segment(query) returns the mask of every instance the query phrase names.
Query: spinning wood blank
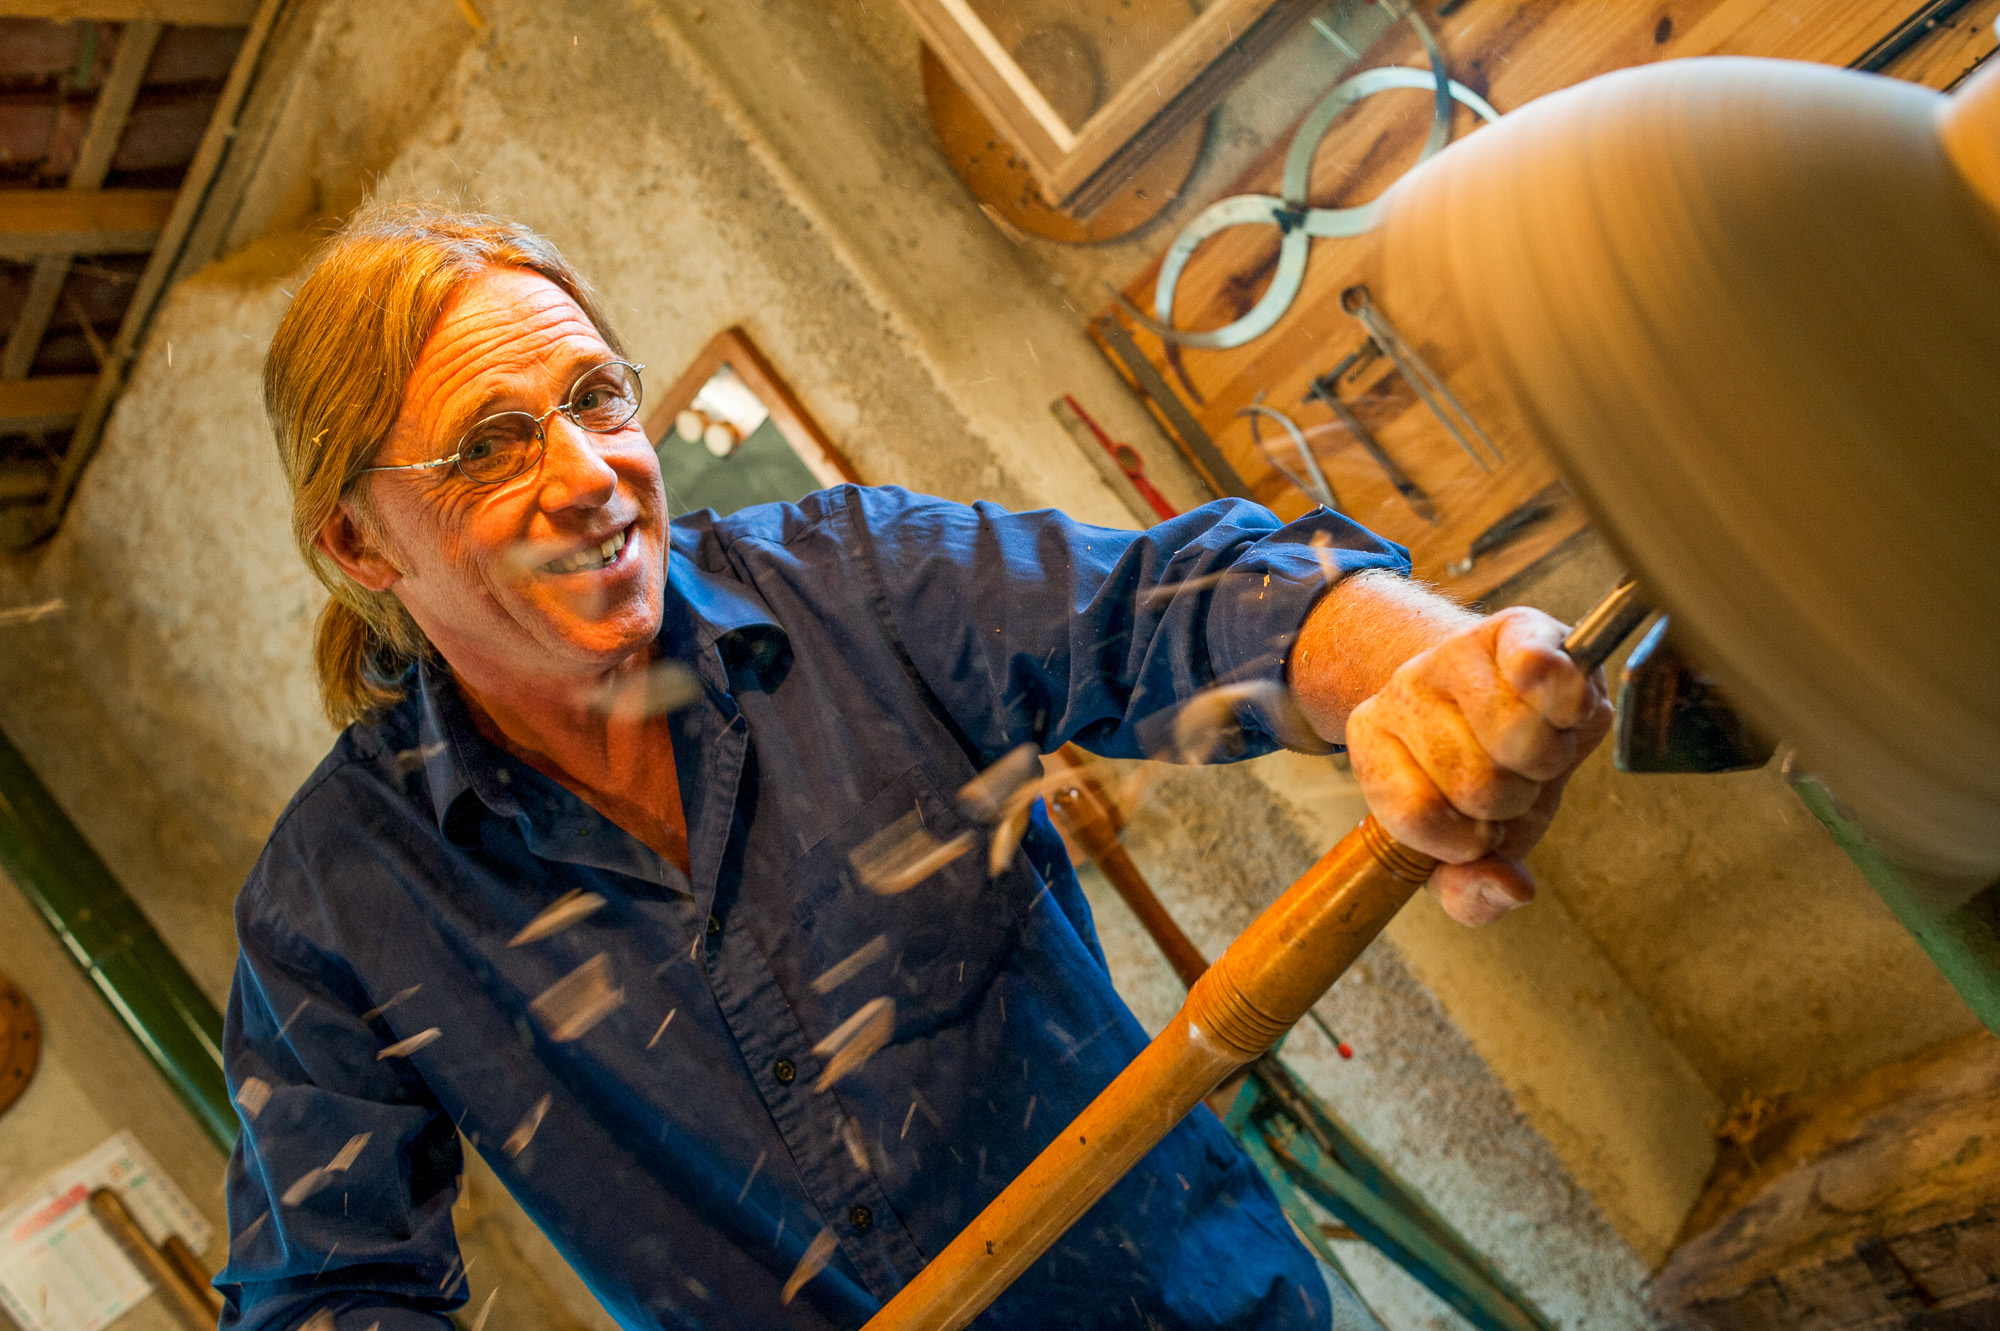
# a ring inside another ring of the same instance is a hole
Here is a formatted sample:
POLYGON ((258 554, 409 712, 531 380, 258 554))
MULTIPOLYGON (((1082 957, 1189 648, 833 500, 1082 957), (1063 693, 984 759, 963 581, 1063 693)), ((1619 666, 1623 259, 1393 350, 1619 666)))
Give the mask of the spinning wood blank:
POLYGON ((2000 874, 2000 528, 2000 67, 1989 69, 1952 98, 1889 79, 1785 61, 1720 58, 1670 62, 1611 74, 1535 101, 1439 156, 1395 186, 1384 234, 1384 292, 1425 291, 1423 341, 1488 361, 1508 388, 1501 407, 1551 450, 1586 505, 1696 651, 1766 731, 1790 742, 1868 827, 1912 864, 1975 888, 2000 874))

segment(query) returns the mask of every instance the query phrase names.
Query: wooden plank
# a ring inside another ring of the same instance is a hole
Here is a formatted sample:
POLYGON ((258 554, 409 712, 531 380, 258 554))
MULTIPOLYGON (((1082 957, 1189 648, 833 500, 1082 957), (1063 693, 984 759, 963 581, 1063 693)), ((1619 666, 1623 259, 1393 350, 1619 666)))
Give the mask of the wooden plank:
POLYGON ((176 191, 169 190, 0 190, 0 256, 19 259, 58 253, 143 253, 153 249, 172 211, 176 191))
POLYGON ((0 381, 17 380, 27 377, 69 271, 72 256, 68 252, 37 257, 23 301, 0 355, 0 381))
MULTIPOLYGON (((164 26, 154 19, 129 22, 121 32, 112 65, 98 93, 86 131, 66 185, 69 190, 96 190, 101 186, 121 138, 133 103, 164 26)), ((37 260, 28 291, 0 356, 0 380, 26 378, 69 270, 72 253, 43 254, 37 260)))
POLYGON ((1722 1147, 1716 1170, 1677 1247, 1651 1285, 1649 1308, 1664 1325, 1689 1331, 1843 1331, 1903 1324, 1902 1318, 1927 1309, 1934 1320, 1909 1325, 1991 1326, 2000 1312, 2000 1154, 1987 1145, 2000 1108, 2000 1042, 1982 1031, 1884 1067, 1797 1106, 1778 1109, 1747 1141, 1722 1147))
POLYGON ((1993 54, 2000 40, 1995 31, 1995 20, 2000 17, 2000 0, 1974 0, 1883 69, 1884 73, 1943 91, 1953 89, 1993 54))
POLYGON ((164 26, 156 19, 140 19, 128 23, 122 28, 111 66, 96 97, 86 131, 66 184, 69 190, 97 190, 103 183, 124 131, 127 120, 164 26))
POLYGON ((151 20, 179 25, 220 26, 241 26, 250 22, 256 7, 256 0, 0 0, 0 17, 33 18, 66 21, 83 19, 116 22, 151 20))
POLYGON ((986 118, 1021 152, 1039 178, 1045 178, 1074 145, 1074 136, 1043 96, 962 0, 904 0, 904 8, 914 21, 925 44, 933 50, 986 118))
POLYGON ((42 465, 22 463, 0 464, 0 504, 38 501, 46 495, 52 476, 52 469, 42 465))
POLYGON ((0 431, 34 433, 66 428, 74 423, 86 405, 96 377, 91 375, 66 375, 23 379, 0 382, 0 431))
POLYGON ((1129 81, 1084 125, 1073 148, 1052 172, 1045 189, 1081 215, 1095 211, 1144 160, 1190 124, 1208 112, 1283 39, 1325 5, 1322 0, 1219 0, 1205 9, 1200 20, 1155 57, 1141 74, 1129 81))
POLYGON ((1213 107, 1224 93, 1295 27, 1305 21, 1325 0, 1215 0, 1158 52, 1137 76, 1122 83, 1080 129, 1067 124, 966 0, 902 0, 923 39, 978 108, 1022 156, 1047 197, 1086 215, 1108 200, 1144 159, 1213 107))
POLYGON ((241 206, 295 90, 301 86, 301 72, 312 47, 308 36, 330 0, 290 0, 272 31, 254 86, 244 100, 227 156, 215 176, 167 283, 169 287, 249 238, 234 235, 241 206))
MULTIPOLYGON (((1441 313, 1431 291, 1383 289, 1374 237, 1314 241, 1303 285, 1274 330, 1240 347, 1214 351, 1183 349, 1178 356, 1194 391, 1183 402, 1260 502, 1291 518, 1312 505, 1258 455, 1239 410, 1258 398, 1291 414, 1317 449, 1322 467, 1349 516, 1410 548, 1417 573, 1466 599, 1478 599, 1587 525, 1574 500, 1459 577, 1446 571, 1481 533, 1556 480, 1554 465, 1511 411, 1493 367, 1465 360, 1434 335, 1441 313), (1381 471, 1308 390, 1312 381, 1366 342, 1363 328, 1339 306, 1344 288, 1368 282, 1377 308, 1431 364, 1508 457, 1490 476, 1479 471, 1385 360, 1368 367, 1340 393, 1385 451, 1434 499, 1443 519, 1435 528, 1414 514, 1381 471)), ((1454 77, 1481 92, 1505 113, 1543 94, 1614 69, 1671 57, 1731 53, 1850 63, 1908 17, 1914 0, 1841 0, 1814 6, 1809 20, 1760 0, 1609 0, 1588 6, 1542 0, 1518 5, 1471 4, 1433 22, 1454 77)), ((1428 128, 1428 93, 1408 90, 1371 98, 1351 110, 1322 141, 1316 153, 1311 196, 1315 206, 1345 206, 1374 197, 1408 169, 1428 128)), ((1187 330, 1220 327, 1247 312, 1268 281, 1280 240, 1274 227, 1246 225, 1213 236, 1192 258, 1177 290, 1173 321, 1187 330)), ((1228 193, 1276 194, 1290 134, 1279 137, 1228 193)), ((1360 63, 1428 65, 1415 35, 1400 24, 1360 63)), ((1160 340, 1112 309, 1144 353, 1169 379, 1181 384, 1160 340)), ((1124 293, 1140 310, 1152 311, 1156 264, 1127 285, 1124 293)), ((1477 132, 1469 112, 1458 111, 1455 133, 1477 132)))

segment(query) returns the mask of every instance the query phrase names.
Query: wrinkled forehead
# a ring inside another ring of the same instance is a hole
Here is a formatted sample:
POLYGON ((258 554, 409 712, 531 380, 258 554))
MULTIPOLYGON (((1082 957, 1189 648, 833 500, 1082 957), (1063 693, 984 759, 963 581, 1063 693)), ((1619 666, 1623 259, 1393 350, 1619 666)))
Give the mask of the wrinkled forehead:
POLYGON ((563 289, 538 273, 518 268, 496 268, 480 273, 454 292, 420 352, 405 389, 402 417, 407 421, 433 423, 461 416, 508 395, 559 392, 579 367, 614 355, 584 310, 563 289))

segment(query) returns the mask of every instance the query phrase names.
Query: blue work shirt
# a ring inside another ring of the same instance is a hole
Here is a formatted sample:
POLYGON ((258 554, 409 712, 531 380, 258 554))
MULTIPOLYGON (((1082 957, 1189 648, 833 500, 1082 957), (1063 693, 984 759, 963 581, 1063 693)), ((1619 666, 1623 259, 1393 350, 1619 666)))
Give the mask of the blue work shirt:
MULTIPOLYGON (((1219 501, 1140 533, 852 485, 718 519, 705 510, 673 524, 661 652, 691 665, 703 691, 671 721, 692 873, 686 876, 569 791, 483 739, 445 668, 416 668, 400 704, 347 730, 280 819, 235 908, 241 953, 227 1017, 226 1062, 244 1129, 229 1172, 225 1327, 292 1327, 327 1309, 341 1330, 439 1328, 466 1289, 451 1220, 464 1134, 622 1326, 857 1328, 952 1239, 1147 1042, 1113 987, 1078 880, 1040 811, 1012 863, 989 879, 984 829, 956 807, 960 787, 1020 743, 1134 757, 1174 705, 1217 680, 1281 679, 1285 651, 1334 567, 1408 570, 1403 550, 1324 510, 1286 526, 1252 503, 1219 501), (852 852, 898 823, 980 843, 909 890, 884 896, 857 882, 852 852), (880 996, 895 1001, 890 1042, 825 1092, 816 1044, 880 996), (595 893, 603 905, 557 933, 509 946, 526 924, 569 892, 595 893), (781 1290, 822 1232, 832 1259, 785 1304, 781 1290), (824 993, 813 981, 864 949, 878 958, 824 993)), ((1329 1291, 1248 1159, 1207 1109, 1199 1107, 990 1308, 979 1327, 1324 1328, 1329 1291)), ((1273 723, 1250 710, 1243 752, 1271 749, 1273 723)))

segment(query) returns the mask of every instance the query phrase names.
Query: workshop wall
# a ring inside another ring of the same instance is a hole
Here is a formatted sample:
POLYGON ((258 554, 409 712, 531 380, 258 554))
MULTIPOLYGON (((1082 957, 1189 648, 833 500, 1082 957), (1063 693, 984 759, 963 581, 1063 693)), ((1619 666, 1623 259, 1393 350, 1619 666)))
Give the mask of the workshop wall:
MULTIPOLYGON (((1167 228, 1091 251, 1009 241, 986 222, 933 147, 917 81, 915 37, 891 0, 583 3, 482 0, 491 32, 475 35, 448 0, 322 0, 310 48, 223 258, 172 292, 62 531, 43 552, 0 568, 0 604, 61 595, 66 613, 10 632, 0 664, 0 721, 218 1002, 235 955, 227 907, 277 812, 330 742, 309 677, 310 628, 322 597, 290 547, 283 486, 258 400, 260 362, 310 241, 365 195, 442 200, 499 210, 550 233, 593 280, 653 383, 664 383, 723 325, 742 323, 867 479, 1015 506, 1056 504, 1091 522, 1132 522, 1047 410, 1067 390, 1146 454, 1148 471, 1177 504, 1199 499, 1192 479, 1082 333, 1086 317, 1168 240, 1167 228)), ((1324 1009, 1361 1053, 1343 1063, 1302 1034, 1291 1054, 1313 1085, 1567 1327, 1639 1326, 1637 1295, 1707 1175, 1723 1103, 1780 1088, 1810 1090, 1971 1027, 1971 1019, 1770 775, 1644 786, 1595 764, 1578 779, 1572 810, 1535 863, 1548 888, 1541 904, 1477 935, 1458 930, 1421 898, 1324 1009)), ((1131 829, 1133 855, 1211 955, 1356 815, 1351 786, 1330 763, 1281 758, 1252 769, 1177 775, 1131 829)), ((502 1296, 490 1325, 603 1323, 588 1297, 490 1180, 475 1174, 466 1230, 492 1249, 481 1277, 526 1293, 502 1296)), ((1307 33, 1224 106, 1195 186, 1211 198, 1320 90, 1307 33)), ((1098 907, 1121 986, 1150 1025, 1162 1024, 1180 992, 1113 900, 1098 907)), ((1590 542, 1506 594, 1573 614, 1610 579, 1605 555, 1590 542)), ((1362 1259, 1364 1286, 1397 1328, 1452 1324, 1439 1304, 1362 1259)), ((51 988, 46 1017, 97 1001, 51 988)))

